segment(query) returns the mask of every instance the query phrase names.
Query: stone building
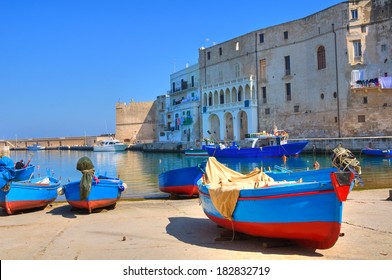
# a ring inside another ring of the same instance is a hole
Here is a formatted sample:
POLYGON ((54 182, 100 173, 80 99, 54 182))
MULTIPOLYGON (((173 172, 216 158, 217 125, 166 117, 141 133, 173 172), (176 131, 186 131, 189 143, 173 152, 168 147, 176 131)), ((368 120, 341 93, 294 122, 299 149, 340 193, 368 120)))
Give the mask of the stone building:
POLYGON ((138 143, 146 143, 156 141, 157 111, 156 102, 136 102, 132 101, 128 104, 124 103, 116 102, 116 138, 123 142, 131 144, 138 143))
POLYGON ((221 140, 239 140, 244 138, 245 134, 260 131, 269 131, 275 126, 288 131, 292 137, 338 137, 392 134, 392 128, 388 123, 392 108, 391 61, 392 1, 377 0, 343 2, 304 18, 251 32, 217 45, 199 50, 199 58, 202 117, 203 122, 202 131, 203 136, 221 140))
POLYGON ((198 64, 187 67, 170 75, 170 89, 166 95, 159 96, 157 99, 158 113, 158 138, 160 142, 197 142, 200 138, 200 124, 201 120, 200 115, 199 73, 199 68, 198 64))

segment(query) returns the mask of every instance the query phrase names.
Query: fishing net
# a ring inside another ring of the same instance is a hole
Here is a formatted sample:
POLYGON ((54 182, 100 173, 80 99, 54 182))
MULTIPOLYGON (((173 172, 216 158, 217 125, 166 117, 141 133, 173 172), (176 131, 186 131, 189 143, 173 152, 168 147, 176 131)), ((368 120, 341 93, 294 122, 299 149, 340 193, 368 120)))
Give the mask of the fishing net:
POLYGON ((82 200, 86 200, 89 195, 91 189, 92 183, 92 179, 94 175, 95 169, 93 164, 91 160, 87 157, 81 157, 77 163, 77 170, 81 171, 82 173, 82 177, 80 181, 80 199, 82 200))
POLYGON ((356 158, 354 154, 349 150, 344 148, 340 145, 339 146, 334 149, 333 148, 332 165, 340 170, 345 171, 350 170, 353 174, 354 172, 354 177, 356 181, 356 184, 360 184, 362 187, 364 184, 360 176, 361 174, 361 168, 360 163, 356 158))

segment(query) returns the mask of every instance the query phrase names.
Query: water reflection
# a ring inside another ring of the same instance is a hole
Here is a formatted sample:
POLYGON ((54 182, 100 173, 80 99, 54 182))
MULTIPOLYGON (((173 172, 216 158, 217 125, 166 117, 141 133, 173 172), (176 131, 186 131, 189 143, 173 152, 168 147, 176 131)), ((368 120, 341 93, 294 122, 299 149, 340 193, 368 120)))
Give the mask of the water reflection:
MULTIPOLYGON (((77 180, 81 179, 81 174, 76 168, 77 161, 84 156, 89 157, 95 165, 96 173, 105 174, 108 176, 119 177, 128 185, 128 189, 123 193, 123 197, 139 197, 163 194, 158 190, 158 175, 162 172, 178 168, 195 166, 200 163, 206 160, 206 157, 187 157, 182 154, 160 153, 152 153, 133 151, 120 152, 114 153, 108 152, 76 151, 66 151, 40 151, 36 152, 24 151, 11 151, 10 156, 14 161, 22 159, 26 160, 30 158, 36 166, 35 176, 41 175, 52 174, 56 177, 61 177, 63 182, 77 180)), ((276 165, 293 171, 300 170, 313 169, 313 165, 316 160, 320 164, 320 168, 331 167, 331 155, 325 154, 317 155, 307 154, 303 154, 298 157, 288 157, 285 163, 281 158, 235 159, 221 159, 220 161, 229 167, 243 173, 247 173, 256 168, 273 169, 276 165)), ((388 188, 392 187, 392 159, 362 157, 358 157, 362 167, 362 177, 365 184, 365 188, 388 188)))

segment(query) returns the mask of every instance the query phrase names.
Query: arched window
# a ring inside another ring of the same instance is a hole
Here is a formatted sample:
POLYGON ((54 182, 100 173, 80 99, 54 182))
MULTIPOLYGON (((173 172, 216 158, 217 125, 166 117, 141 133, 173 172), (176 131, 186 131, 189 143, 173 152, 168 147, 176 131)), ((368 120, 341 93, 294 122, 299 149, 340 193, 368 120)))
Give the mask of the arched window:
POLYGON ((324 46, 320 46, 317 50, 317 56, 318 70, 326 68, 326 63, 325 48, 324 46))

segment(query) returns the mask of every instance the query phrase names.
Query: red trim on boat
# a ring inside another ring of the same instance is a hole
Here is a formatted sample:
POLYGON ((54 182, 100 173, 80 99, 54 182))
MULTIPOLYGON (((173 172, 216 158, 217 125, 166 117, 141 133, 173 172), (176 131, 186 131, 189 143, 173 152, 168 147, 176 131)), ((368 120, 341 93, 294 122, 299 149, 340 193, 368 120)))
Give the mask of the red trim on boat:
POLYGON ((170 186, 160 187, 160 190, 163 192, 175 194, 179 194, 190 195, 190 196, 194 195, 198 195, 199 191, 198 192, 198 187, 195 185, 182 185, 180 186, 170 186))
POLYGON ((47 205, 55 200, 55 197, 54 199, 46 200, 33 200, 13 201, 7 201, 3 203, 1 203, 1 207, 5 209, 7 213, 11 215, 12 214, 16 211, 25 210, 43 207, 46 207, 47 205))
POLYGON ((226 219, 210 215, 205 212, 206 216, 217 224, 228 229, 244 233, 249 235, 262 237, 288 239, 294 241, 298 244, 316 249, 327 249, 333 247, 338 239, 340 232, 341 224, 337 222, 301 222, 279 223, 258 223, 233 221, 226 219))
POLYGON ((111 199, 93 200, 90 201, 88 200, 67 201, 72 206, 76 208, 89 210, 90 214, 93 209, 94 209, 106 207, 113 205, 119 200, 115 198, 111 199))

